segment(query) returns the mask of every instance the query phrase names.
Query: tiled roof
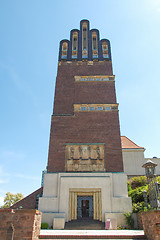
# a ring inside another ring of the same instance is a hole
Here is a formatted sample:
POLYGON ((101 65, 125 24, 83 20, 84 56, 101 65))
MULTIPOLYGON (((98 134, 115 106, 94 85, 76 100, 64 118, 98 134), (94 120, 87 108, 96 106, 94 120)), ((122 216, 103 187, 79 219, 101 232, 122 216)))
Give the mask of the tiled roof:
POLYGON ((128 138, 125 136, 121 136, 121 139, 122 149, 144 149, 144 148, 139 146, 132 141, 128 138))

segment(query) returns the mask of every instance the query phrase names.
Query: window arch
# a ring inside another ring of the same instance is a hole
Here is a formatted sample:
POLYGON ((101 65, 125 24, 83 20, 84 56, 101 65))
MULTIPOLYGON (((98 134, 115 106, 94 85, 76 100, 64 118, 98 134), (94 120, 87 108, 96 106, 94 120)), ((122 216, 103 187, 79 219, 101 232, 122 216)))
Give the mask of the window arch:
POLYGON ((88 56, 88 37, 87 34, 88 36, 87 31, 87 23, 83 23, 82 28, 82 58, 87 58, 88 56))
POLYGON ((102 44, 103 58, 109 58, 108 47, 108 45, 106 41, 105 40, 102 44))
POLYGON ((67 58, 68 42, 67 44, 67 42, 63 42, 62 47, 62 57, 60 58, 65 59, 67 58))
POLYGON ((98 46, 97 33, 96 32, 92 32, 92 52, 93 58, 98 58, 98 46))
POLYGON ((72 38, 72 58, 77 58, 78 44, 78 33, 76 32, 74 32, 72 38))

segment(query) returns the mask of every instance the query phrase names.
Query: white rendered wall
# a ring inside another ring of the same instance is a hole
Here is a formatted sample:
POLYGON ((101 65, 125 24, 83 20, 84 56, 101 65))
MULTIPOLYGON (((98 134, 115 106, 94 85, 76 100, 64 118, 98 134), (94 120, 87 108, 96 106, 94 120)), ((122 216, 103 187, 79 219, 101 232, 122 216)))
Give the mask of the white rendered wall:
POLYGON ((144 150, 138 149, 122 149, 123 161, 124 167, 124 171, 126 175, 131 176, 138 176, 145 175, 145 170, 142 166, 147 160, 151 160, 155 163, 157 164, 156 170, 156 174, 159 175, 160 175, 160 158, 144 158, 144 150))
POLYGON ((145 163, 144 154, 144 150, 134 149, 128 150, 124 150, 122 149, 123 162, 124 166, 124 171, 126 175, 132 176, 141 175, 145 175, 145 171, 143 167, 142 169, 142 165, 145 163))
POLYGON ((91 188, 100 188, 102 197, 102 221, 104 221, 105 213, 110 213, 114 212, 115 213, 131 211, 132 206, 130 197, 128 199, 127 188, 127 176, 123 173, 46 173, 44 179, 44 192, 43 197, 39 198, 39 210, 46 214, 51 213, 54 215, 56 213, 65 213, 65 220, 68 221, 69 203, 69 189, 72 188, 88 189, 91 188))

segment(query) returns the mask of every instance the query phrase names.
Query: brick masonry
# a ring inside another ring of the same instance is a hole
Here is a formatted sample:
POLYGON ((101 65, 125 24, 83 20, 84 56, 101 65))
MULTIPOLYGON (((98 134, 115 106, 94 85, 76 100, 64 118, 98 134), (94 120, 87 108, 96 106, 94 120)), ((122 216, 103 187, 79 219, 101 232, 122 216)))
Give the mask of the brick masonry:
POLYGON ((84 62, 80 65, 76 62, 70 62, 72 63, 62 62, 58 69, 56 83, 55 95, 54 104, 54 109, 53 114, 73 114, 73 104, 76 103, 116 103, 115 86, 114 82, 110 82, 106 83, 102 82, 92 82, 88 83, 84 82, 75 82, 74 76, 83 76, 106 75, 113 75, 112 68, 112 64, 110 61, 102 62, 94 62, 91 66, 84 62))
POLYGON ((143 212, 141 216, 142 216, 142 219, 144 232, 148 240, 160 240, 160 210, 151 210, 153 211, 143 212))
POLYGON ((14 235, 13 239, 16 240, 37 240, 39 236, 40 232, 41 222, 41 212, 38 211, 33 209, 23 210, 3 209, 4 210, 0 210, 0 240, 3 240, 8 239, 6 240, 12 239, 12 234, 14 235), (13 233, 12 231, 11 224, 13 228, 13 233))
POLYGON ((24 209, 35 209, 36 207, 36 196, 39 194, 40 197, 43 191, 43 187, 42 187, 38 189, 32 193, 16 203, 9 208, 16 209, 20 207, 22 207, 24 209))
POLYGON ((47 171, 50 172, 65 172, 65 147, 66 143, 105 143, 105 148, 104 150, 105 154, 104 159, 105 171, 110 172, 123 172, 123 166, 121 146, 120 132, 118 111, 98 112, 73 112, 73 104, 88 103, 100 103, 105 104, 116 103, 115 82, 92 82, 88 83, 84 82, 75 82, 74 76, 113 75, 112 68, 112 63, 109 61, 97 62, 93 62, 93 65, 90 65, 86 62, 79 63, 73 61, 69 63, 62 62, 58 69, 56 84, 54 105, 54 109, 51 124, 49 152, 47 171), (67 113, 67 117, 63 115, 67 113))
POLYGON ((137 219, 137 223, 138 229, 143 229, 142 215, 144 213, 142 212, 138 213, 136 213, 137 219))

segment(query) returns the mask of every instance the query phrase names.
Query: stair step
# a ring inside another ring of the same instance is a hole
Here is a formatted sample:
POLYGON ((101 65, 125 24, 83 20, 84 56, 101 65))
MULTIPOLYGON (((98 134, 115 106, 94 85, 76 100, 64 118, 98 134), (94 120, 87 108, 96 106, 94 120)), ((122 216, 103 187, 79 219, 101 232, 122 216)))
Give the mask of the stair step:
POLYGON ((105 225, 104 222, 101 222, 97 220, 85 219, 87 220, 82 219, 84 220, 73 220, 69 222, 65 223, 65 230, 76 230, 74 229, 79 230, 103 230, 105 229, 105 225))
POLYGON ((139 240, 141 239, 146 240, 146 238, 143 230, 41 230, 40 234, 39 239, 43 240, 46 239, 50 240, 53 239, 92 239, 116 239, 114 240, 122 239, 139 240))

